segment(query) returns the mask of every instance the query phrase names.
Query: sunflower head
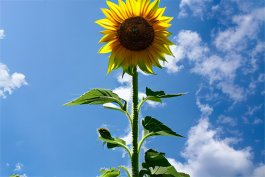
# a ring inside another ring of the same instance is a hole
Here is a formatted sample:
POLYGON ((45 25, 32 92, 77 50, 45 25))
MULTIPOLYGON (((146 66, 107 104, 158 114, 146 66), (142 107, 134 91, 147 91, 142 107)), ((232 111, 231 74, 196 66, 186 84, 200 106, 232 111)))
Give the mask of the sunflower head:
POLYGON ((115 69, 122 67, 124 72, 132 74, 133 68, 138 66, 143 71, 150 74, 153 74, 153 65, 161 68, 160 60, 165 61, 165 55, 172 55, 169 46, 173 44, 167 37, 171 34, 166 30, 170 26, 169 22, 173 19, 172 17, 162 16, 166 8, 159 8, 159 4, 160 0, 155 0, 151 2, 151 0, 126 0, 125 2, 122 0, 118 0, 118 4, 106 0, 109 9, 103 8, 102 11, 106 17, 95 22, 106 29, 101 32, 104 35, 99 42, 102 43, 106 43, 99 51, 99 53, 111 53, 109 57, 108 73, 115 69))

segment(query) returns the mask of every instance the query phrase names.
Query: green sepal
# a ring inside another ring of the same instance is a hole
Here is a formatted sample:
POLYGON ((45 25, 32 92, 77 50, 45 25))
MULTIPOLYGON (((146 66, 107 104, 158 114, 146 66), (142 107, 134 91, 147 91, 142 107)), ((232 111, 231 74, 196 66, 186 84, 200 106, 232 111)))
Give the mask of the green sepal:
POLYGON ((145 162, 142 163, 142 168, 139 174, 140 177, 142 177, 145 175, 147 175, 151 177, 191 177, 187 174, 178 172, 177 171, 168 161, 165 157, 165 154, 160 152, 154 151, 156 150, 149 149, 149 150, 145 152, 145 162))
POLYGON ((99 139, 101 140, 105 143, 107 144, 107 148, 111 149, 112 148, 118 147, 122 147, 126 145, 126 142, 124 140, 117 138, 113 138, 111 135, 111 134, 108 129, 104 128, 100 128, 99 130, 98 128, 99 136, 100 134, 99 139))
POLYGON ((163 91, 154 91, 147 87, 146 88, 146 96, 147 94, 146 100, 149 100, 157 102, 162 102, 162 100, 160 99, 165 98, 169 98, 181 96, 187 94, 185 93, 169 94, 167 94, 163 91))
POLYGON ((101 173, 100 177, 116 177, 120 176, 120 170, 115 168, 112 168, 108 169, 101 169, 100 171, 100 175, 101 173))
POLYGON ((145 135, 148 134, 150 134, 150 136, 159 135, 166 136, 170 136, 183 137, 182 135, 178 134, 165 125, 161 122, 156 119, 149 116, 147 116, 142 120, 142 124, 143 126, 145 131, 145 135))
POLYGON ((124 99, 120 98, 117 94, 113 93, 111 90, 103 89, 93 89, 85 93, 79 97, 65 104, 65 106, 71 106, 87 104, 100 104, 113 103, 117 103, 122 110, 125 110, 126 108, 127 103, 124 99))

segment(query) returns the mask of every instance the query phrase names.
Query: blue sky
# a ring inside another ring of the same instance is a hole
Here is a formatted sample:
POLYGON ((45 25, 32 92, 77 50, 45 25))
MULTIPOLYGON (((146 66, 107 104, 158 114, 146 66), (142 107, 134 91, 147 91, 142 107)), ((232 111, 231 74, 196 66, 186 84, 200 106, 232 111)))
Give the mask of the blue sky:
MULTIPOLYGON (((105 0, 52 0, 10 1, 0 0, 0 159, 0 176, 5 177, 13 173, 22 174, 26 177, 74 177, 97 176, 100 167, 115 167, 121 165, 129 166, 129 160, 121 149, 107 150, 98 139, 96 128, 107 127, 114 135, 130 141, 129 126, 126 118, 118 112, 107 110, 99 106, 62 107, 64 103, 78 96, 92 88, 105 88, 112 89, 127 99, 130 92, 130 79, 127 75, 121 80, 121 69, 106 75, 108 60, 106 55, 98 55, 100 32, 101 28, 93 22, 104 17, 99 8, 106 7, 105 0)), ((265 174, 264 125, 264 82, 265 78, 264 71, 265 32, 264 34, 265 6, 262 0, 249 1, 245 0, 162 0, 161 6, 167 6, 166 15, 175 17, 169 30, 172 34, 171 39, 176 45, 171 48, 176 57, 168 57, 163 69, 155 69, 157 76, 140 75, 139 82, 141 93, 147 86, 155 90, 164 90, 168 93, 189 92, 186 96, 164 101, 163 105, 151 103, 145 105, 141 112, 141 117, 148 115, 155 117, 177 132, 185 136, 185 139, 177 139, 170 137, 160 137, 151 139, 143 146, 165 152, 168 159, 179 170, 189 173, 194 177, 261 177, 265 174)))

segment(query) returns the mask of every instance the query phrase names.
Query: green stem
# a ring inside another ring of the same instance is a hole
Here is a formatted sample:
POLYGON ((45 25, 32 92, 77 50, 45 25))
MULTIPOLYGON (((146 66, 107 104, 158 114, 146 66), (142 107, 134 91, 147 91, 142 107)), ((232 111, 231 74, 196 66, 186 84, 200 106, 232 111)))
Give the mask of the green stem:
POLYGON ((143 98, 141 102, 140 102, 138 106, 138 107, 139 112, 141 108, 144 102, 145 103, 146 102, 148 98, 146 97, 147 98, 143 98))
POLYGON ((151 136, 153 136, 153 134, 151 133, 149 133, 146 135, 140 140, 138 148, 138 153, 140 153, 141 147, 143 143, 145 140, 146 139, 151 136))
POLYGON ((132 124, 132 147, 133 145, 132 154, 132 161, 131 159, 132 167, 132 177, 138 177, 139 175, 139 167, 138 142, 138 117, 139 113, 138 108, 138 74, 136 66, 133 70, 132 83, 132 119, 133 117, 132 124))
POLYGON ((119 166, 119 168, 124 170, 128 176, 128 177, 132 177, 131 176, 128 169, 127 168, 123 166, 119 166))

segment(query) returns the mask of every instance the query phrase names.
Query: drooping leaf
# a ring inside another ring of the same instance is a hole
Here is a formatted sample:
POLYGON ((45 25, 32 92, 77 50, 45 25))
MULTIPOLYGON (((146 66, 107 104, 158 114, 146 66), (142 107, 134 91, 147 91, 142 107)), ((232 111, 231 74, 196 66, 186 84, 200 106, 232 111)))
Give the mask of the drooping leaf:
POLYGON ((107 104, 103 104, 104 108, 115 110, 123 112, 125 111, 118 106, 112 103, 105 103, 107 104))
POLYGON ((149 100, 157 102, 162 102, 162 100, 160 99, 164 98, 168 98, 181 96, 187 94, 185 93, 169 94, 167 94, 163 91, 152 91, 150 88, 146 87, 146 95, 147 95, 146 99, 149 100))
POLYGON ((110 132, 108 132, 110 131, 104 128, 100 128, 99 130, 98 128, 98 131, 100 135, 99 139, 100 139, 105 143, 107 144, 107 148, 111 149, 112 148, 125 146, 126 144, 127 143, 123 140, 118 138, 114 138, 112 137, 110 132))
POLYGON ((147 116, 142 120, 142 124, 145 130, 145 134, 150 133, 154 135, 172 136, 183 137, 182 135, 178 134, 177 133, 173 131, 161 122, 156 119, 149 116, 147 116))
POLYGON ((86 104, 100 104, 111 103, 113 102, 118 104, 123 110, 126 104, 126 101, 121 98, 110 90, 102 89, 93 89, 85 93, 78 98, 71 101, 65 104, 65 106, 70 106, 86 104))
POLYGON ((143 168, 140 172, 140 177, 142 177, 145 175, 152 177, 191 177, 187 174, 178 172, 177 171, 168 161, 165 157, 164 154, 151 149, 149 149, 145 154, 145 162, 141 164, 143 168))
POLYGON ((109 169, 101 169, 100 172, 101 176, 99 177, 118 177, 120 174, 120 170, 115 168, 111 168, 109 169))

